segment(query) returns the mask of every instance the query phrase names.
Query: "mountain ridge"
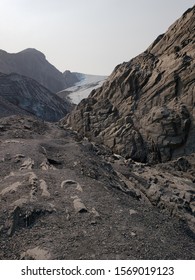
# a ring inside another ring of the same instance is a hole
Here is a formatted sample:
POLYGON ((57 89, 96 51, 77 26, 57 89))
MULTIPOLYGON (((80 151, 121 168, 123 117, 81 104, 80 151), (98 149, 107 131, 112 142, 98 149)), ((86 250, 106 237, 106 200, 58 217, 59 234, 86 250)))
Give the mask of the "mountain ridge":
MULTIPOLYGON (((57 68, 47 61, 46 56, 41 52, 33 48, 28 48, 16 53, 9 53, 3 50, 0 50, 0 72, 7 74, 15 73, 26 76, 35 80, 48 89, 54 93, 64 89, 72 84, 65 75, 57 69, 57 68)), ((69 79, 76 79, 70 71, 69 75, 69 79)))

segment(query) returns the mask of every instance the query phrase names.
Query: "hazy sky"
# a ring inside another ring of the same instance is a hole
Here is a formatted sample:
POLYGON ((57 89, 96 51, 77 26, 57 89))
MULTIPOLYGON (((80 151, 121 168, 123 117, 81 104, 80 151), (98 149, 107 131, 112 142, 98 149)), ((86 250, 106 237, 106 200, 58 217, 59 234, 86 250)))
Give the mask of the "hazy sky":
POLYGON ((62 72, 67 69, 80 72, 91 74, 109 75, 117 64, 127 61, 147 48, 158 35, 165 32, 169 26, 189 8, 195 4, 193 0, 0 0, 0 48, 9 52, 17 52, 29 47, 38 49, 45 54, 48 60, 62 72))

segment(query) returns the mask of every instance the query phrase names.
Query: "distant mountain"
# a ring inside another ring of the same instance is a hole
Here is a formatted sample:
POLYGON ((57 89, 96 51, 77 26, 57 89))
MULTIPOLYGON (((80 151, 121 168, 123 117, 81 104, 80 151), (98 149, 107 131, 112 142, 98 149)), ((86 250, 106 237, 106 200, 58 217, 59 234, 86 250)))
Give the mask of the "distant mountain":
POLYGON ((0 74, 0 117, 8 116, 15 114, 23 114, 27 115, 31 114, 36 116, 44 120, 49 121, 56 121, 65 116, 71 109, 71 105, 66 101, 64 101, 34 80, 30 78, 16 74, 0 74))
POLYGON ((59 92, 56 94, 62 98, 62 99, 65 98, 66 100, 67 96, 73 104, 77 104, 83 99, 88 97, 91 91, 101 86, 102 86, 103 82, 106 80, 107 76, 94 75, 90 75, 81 73, 73 72, 75 78, 76 76, 77 80, 77 83, 76 81, 75 83, 76 79, 71 81, 76 84, 75 85, 65 89, 65 90, 59 92))
POLYGON ((194 49, 195 21, 195 6, 186 11, 181 18, 171 25, 167 32, 161 35, 150 45, 148 49, 128 62, 118 65, 102 87, 92 92, 88 98, 82 101, 70 114, 64 121, 65 125, 69 124, 75 130, 92 140, 102 143, 110 148, 116 153, 128 158, 138 161, 145 162, 162 162, 195 152, 195 112, 194 108, 195 104, 195 53, 194 49))
POLYGON ((63 73, 64 81, 65 79, 66 88, 68 88, 72 86, 73 86, 80 81, 80 77, 77 74, 77 73, 72 72, 68 70, 67 70, 63 73))
POLYGON ((69 71, 63 74, 47 61, 44 54, 37 50, 32 48, 29 48, 17 53, 7 53, 6 51, 0 50, 0 72, 7 74, 15 73, 29 77, 35 80, 45 87, 51 91, 55 93, 68 87, 69 87, 75 84, 70 81, 77 81, 76 76, 69 71))

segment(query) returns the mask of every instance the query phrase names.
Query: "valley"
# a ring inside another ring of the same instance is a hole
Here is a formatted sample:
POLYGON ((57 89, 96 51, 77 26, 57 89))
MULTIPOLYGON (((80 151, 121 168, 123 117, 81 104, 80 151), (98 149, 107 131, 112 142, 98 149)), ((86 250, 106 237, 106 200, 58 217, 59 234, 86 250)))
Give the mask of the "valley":
POLYGON ((0 212, 0 259, 5 260, 88 260, 126 260, 156 259, 163 260, 195 260, 195 66, 195 6, 189 9, 162 34, 143 52, 129 61, 117 65, 109 77, 68 71, 61 72, 48 62, 44 54, 32 47, 17 53, 9 53, 0 49, 0 212))

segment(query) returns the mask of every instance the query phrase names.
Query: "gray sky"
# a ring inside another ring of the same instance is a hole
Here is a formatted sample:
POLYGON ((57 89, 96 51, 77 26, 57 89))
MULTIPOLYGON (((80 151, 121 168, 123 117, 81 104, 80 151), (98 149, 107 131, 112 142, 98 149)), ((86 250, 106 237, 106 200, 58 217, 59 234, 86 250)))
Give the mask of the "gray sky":
POLYGON ((17 52, 30 47, 38 49, 44 53, 49 61, 61 71, 69 70, 92 74, 109 75, 117 64, 130 60, 131 58, 145 50, 159 34, 164 33, 172 23, 188 9, 194 5, 194 0, 0 0, 0 48, 9 52, 17 52))

